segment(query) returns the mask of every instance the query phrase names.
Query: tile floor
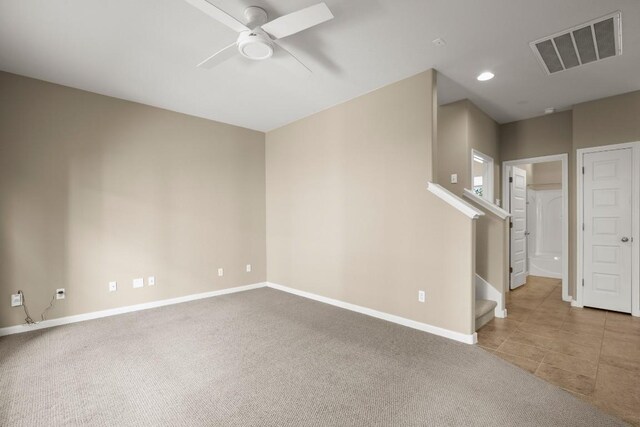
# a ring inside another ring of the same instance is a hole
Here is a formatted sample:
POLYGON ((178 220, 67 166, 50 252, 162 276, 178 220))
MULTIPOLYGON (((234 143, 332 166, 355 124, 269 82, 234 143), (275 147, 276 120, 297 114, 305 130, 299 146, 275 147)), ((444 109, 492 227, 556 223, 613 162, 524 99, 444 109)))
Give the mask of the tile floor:
POLYGON ((640 319, 629 315, 586 308, 573 308, 561 299, 561 280, 529 276, 527 284, 509 293, 507 301, 508 319, 495 318, 478 331, 478 342, 483 348, 539 377, 564 389, 633 425, 640 426, 640 319))

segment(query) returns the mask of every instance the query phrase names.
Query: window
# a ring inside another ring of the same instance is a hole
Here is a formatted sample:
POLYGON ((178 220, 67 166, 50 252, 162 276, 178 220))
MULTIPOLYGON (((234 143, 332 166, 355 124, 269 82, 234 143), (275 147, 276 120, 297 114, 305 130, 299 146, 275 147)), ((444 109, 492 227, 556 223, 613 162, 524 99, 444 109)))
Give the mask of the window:
POLYGON ((493 175, 494 163, 492 158, 476 150, 472 150, 471 155, 472 189, 475 194, 493 203, 493 175))

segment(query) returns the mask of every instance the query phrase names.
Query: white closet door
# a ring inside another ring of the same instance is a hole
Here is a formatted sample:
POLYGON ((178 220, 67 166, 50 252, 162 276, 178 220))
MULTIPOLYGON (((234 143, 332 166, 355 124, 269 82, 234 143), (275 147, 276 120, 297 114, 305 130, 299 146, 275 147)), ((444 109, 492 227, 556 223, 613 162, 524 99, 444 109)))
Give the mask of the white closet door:
POLYGON ((583 195, 584 241, 583 256, 583 305, 593 307, 629 313, 631 312, 632 248, 632 151, 630 148, 584 154, 583 195))

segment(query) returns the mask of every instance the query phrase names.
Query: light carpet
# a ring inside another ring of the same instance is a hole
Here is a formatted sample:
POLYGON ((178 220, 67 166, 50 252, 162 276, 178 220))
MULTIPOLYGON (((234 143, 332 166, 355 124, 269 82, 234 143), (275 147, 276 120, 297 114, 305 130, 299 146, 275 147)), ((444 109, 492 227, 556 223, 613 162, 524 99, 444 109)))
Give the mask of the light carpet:
POLYGON ((625 424, 588 404, 481 349, 271 289, 266 288, 0 338, 0 425, 21 426, 83 425, 114 426, 144 425, 281 426, 562 426, 612 426, 625 424))

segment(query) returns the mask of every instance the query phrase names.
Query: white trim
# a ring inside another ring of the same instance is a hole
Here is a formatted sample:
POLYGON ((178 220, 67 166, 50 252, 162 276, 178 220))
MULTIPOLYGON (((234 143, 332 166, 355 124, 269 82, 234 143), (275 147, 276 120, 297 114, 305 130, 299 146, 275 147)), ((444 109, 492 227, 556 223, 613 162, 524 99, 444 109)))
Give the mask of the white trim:
POLYGON ((497 306, 494 310, 494 316, 498 318, 507 318, 507 310, 506 308, 501 310, 497 306))
POLYGON ((472 219, 476 219, 479 217, 484 215, 484 213, 438 184, 429 181, 427 189, 432 193, 455 208, 468 217, 472 219))
POLYGON ((261 288, 267 286, 266 282, 259 283, 196 294, 189 295, 180 297, 121 307, 99 311, 46 320, 36 324, 24 324, 8 327, 0 328, 0 336, 26 332, 62 325, 106 317, 143 310, 192 301, 261 288))
POLYGON ((474 157, 478 157, 478 158, 483 160, 488 166, 485 171, 483 178, 483 187, 487 189, 486 195, 482 197, 491 202, 495 201, 494 200, 494 167, 495 163, 493 158, 475 149, 471 149, 471 153, 469 167, 470 167, 469 174, 471 178, 471 187, 473 188, 474 184, 474 180, 473 167, 474 157))
POLYGON ((640 142, 633 142, 578 149, 576 154, 577 206, 576 234, 577 238, 576 276, 576 286, 575 307, 583 307, 583 290, 582 286, 583 272, 583 235, 582 224, 584 220, 583 208, 583 178, 582 171, 584 154, 630 148, 632 149, 632 239, 632 305, 631 312, 632 316, 640 317, 640 212, 639 208, 640 198, 640 142))
POLYGON ((465 334, 446 329, 394 315, 334 299, 303 291, 277 284, 268 282, 267 286, 271 288, 338 307, 387 321, 447 338, 467 344, 477 344, 477 333, 465 334))
POLYGON ((502 200, 503 208, 508 211, 507 206, 510 192, 509 185, 509 172, 511 167, 523 164, 541 163, 555 161, 561 161, 562 165, 562 190, 563 204, 562 209, 563 213, 562 220, 562 300, 568 302, 572 300, 569 294, 569 181, 568 179, 569 175, 568 170, 569 166, 568 157, 568 153, 551 155, 532 158, 514 160, 503 162, 503 171, 502 169, 503 185, 502 200))
POLYGON ((465 334, 419 322, 367 308, 280 285, 266 282, 258 283, 174 298, 127 306, 70 316, 47 320, 33 325, 24 324, 0 328, 0 336, 21 333, 106 317, 187 302, 202 299, 267 287, 286 292, 377 318, 468 344, 477 344, 477 333, 465 334))
POLYGON ((505 210, 482 197, 480 197, 471 190, 464 188, 464 196, 468 198, 482 207, 500 218, 504 220, 512 216, 511 214, 505 210))
POLYGON ((505 299, 503 293, 497 290, 498 289, 479 275, 475 273, 475 296, 476 300, 481 299, 495 301, 497 304, 494 310, 495 317, 504 318, 506 317, 505 299))

